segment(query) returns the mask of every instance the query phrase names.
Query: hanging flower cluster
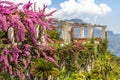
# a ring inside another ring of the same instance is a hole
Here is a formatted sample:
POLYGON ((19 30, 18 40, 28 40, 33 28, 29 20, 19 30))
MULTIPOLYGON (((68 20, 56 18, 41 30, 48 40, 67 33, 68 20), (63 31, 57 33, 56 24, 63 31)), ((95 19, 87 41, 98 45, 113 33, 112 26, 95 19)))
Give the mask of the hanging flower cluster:
MULTIPOLYGON (((51 30, 51 26, 55 25, 54 24, 54 18, 47 18, 52 15, 56 10, 46 14, 45 11, 46 7, 45 4, 43 9, 39 9, 39 11, 36 11, 35 9, 35 5, 34 3, 34 8, 30 8, 32 7, 32 3, 30 1, 26 4, 23 5, 23 3, 15 4, 11 2, 7 1, 0 1, 0 32, 3 31, 7 33, 9 28, 11 27, 14 29, 15 41, 18 44, 16 45, 10 42, 9 45, 9 47, 3 47, 2 51, 0 51, 0 61, 2 64, 2 72, 9 72, 10 75, 13 75, 19 77, 23 80, 25 80, 26 75, 29 79, 30 77, 30 71, 26 71, 26 74, 24 71, 28 69, 30 64, 31 64, 32 59, 35 58, 45 57, 45 59, 54 63, 58 66, 55 60, 51 57, 50 56, 53 52, 54 50, 46 45, 41 45, 39 44, 39 40, 37 36, 37 32, 36 30, 37 26, 38 26, 42 27, 39 29, 43 29, 45 28, 47 30, 51 30), (32 44, 30 44, 27 42, 26 42, 29 38, 31 43, 32 41, 32 44), (19 6, 23 6, 21 10, 21 7, 19 10, 19 6), (20 68, 23 67, 25 68, 20 68)), ((45 36, 45 39, 46 37, 48 41, 49 39, 49 38, 45 36)))

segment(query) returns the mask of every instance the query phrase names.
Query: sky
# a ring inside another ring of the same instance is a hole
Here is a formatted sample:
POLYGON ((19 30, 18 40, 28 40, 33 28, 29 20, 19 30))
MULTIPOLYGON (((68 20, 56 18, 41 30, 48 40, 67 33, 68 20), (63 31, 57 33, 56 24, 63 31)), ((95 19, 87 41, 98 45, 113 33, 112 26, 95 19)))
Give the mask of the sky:
MULTIPOLYGON (((113 32, 117 34, 119 33, 120 35, 120 28, 119 30, 120 24, 120 0, 30 0, 32 2, 37 2, 37 7, 43 8, 42 7, 42 5, 45 4, 48 6, 47 11, 48 12, 53 10, 57 10, 57 12, 53 14, 53 17, 57 18, 61 20, 70 19, 74 18, 81 19, 86 22, 90 23, 95 24, 107 25, 107 30, 113 31, 113 32)), ((6 1, 11 1, 17 3, 27 3, 29 0, 8 0, 6 1)))

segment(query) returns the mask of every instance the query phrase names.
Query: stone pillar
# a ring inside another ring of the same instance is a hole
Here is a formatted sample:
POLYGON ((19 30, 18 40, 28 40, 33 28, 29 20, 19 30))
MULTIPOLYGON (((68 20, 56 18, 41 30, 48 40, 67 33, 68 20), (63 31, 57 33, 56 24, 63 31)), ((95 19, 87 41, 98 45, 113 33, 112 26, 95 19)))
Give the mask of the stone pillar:
POLYGON ((40 25, 37 25, 36 27, 36 31, 37 35, 36 33, 37 38, 39 38, 39 34, 40 30, 38 29, 40 29, 40 25))
MULTIPOLYGON (((45 38, 46 28, 47 27, 42 27, 41 40, 42 44, 47 45, 47 42, 45 38)), ((40 44, 40 43, 39 42, 39 44, 40 44)))
POLYGON ((62 33, 62 38, 64 41, 65 37, 65 29, 62 25, 61 29, 62 27, 61 35, 62 33))
POLYGON ((80 38, 84 38, 84 27, 83 24, 80 28, 80 38))
POLYGON ((106 26, 102 26, 102 39, 105 39, 106 37, 106 26))
POLYGON ((88 24, 87 26, 88 30, 88 34, 87 38, 92 38, 93 34, 93 26, 92 28, 91 24, 88 24))
POLYGON ((72 25, 71 27, 70 23, 66 22, 64 26, 64 30, 65 28, 64 32, 65 31, 63 35, 64 35, 65 44, 66 43, 72 42, 71 41, 71 31, 72 25))
POLYGON ((11 26, 8 30, 8 38, 13 44, 14 42, 15 39, 14 38, 14 28, 12 27, 11 26))

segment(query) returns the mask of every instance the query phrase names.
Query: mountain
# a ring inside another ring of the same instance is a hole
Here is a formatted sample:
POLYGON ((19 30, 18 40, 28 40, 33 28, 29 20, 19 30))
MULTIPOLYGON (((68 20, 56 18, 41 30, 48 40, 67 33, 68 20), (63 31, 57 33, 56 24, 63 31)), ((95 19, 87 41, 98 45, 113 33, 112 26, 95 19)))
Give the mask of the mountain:
POLYGON ((111 31, 107 31, 107 37, 109 42, 108 46, 111 51, 113 51, 116 55, 120 56, 120 34, 115 34, 111 31))
MULTIPOLYGON (((120 56, 120 34, 115 34, 111 31, 107 31, 107 38, 109 43, 108 44, 108 49, 114 53, 115 55, 120 56)), ((102 34, 100 29, 95 28, 94 31, 94 36, 96 37, 100 37, 102 34)), ((67 20, 65 21, 69 21, 81 23, 86 23, 84 22, 80 19, 70 19, 72 20, 67 20)), ((79 31, 79 28, 73 29, 75 30, 75 34, 74 32, 75 36, 76 37, 80 37, 78 33, 79 33, 80 29, 79 31)), ((85 37, 87 37, 87 30, 85 27, 85 37)))
POLYGON ((64 21, 69 21, 81 23, 84 23, 83 20, 79 19, 69 19, 71 20, 66 20, 64 21))

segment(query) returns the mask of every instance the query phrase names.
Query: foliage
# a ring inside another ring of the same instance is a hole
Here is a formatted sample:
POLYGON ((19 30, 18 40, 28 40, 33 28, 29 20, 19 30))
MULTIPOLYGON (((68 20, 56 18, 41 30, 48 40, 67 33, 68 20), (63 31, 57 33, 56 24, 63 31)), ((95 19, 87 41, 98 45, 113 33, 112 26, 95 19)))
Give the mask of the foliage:
POLYGON ((92 79, 97 79, 100 80, 98 79, 107 80, 117 80, 120 73, 120 69, 119 67, 120 65, 115 61, 117 60, 113 60, 117 58, 118 57, 116 57, 112 54, 108 52, 104 55, 106 56, 102 55, 104 56, 99 56, 95 62, 95 65, 93 69, 92 68, 90 75, 89 73, 89 78, 92 79))
POLYGON ((74 43, 72 43, 68 45, 64 45, 63 47, 58 47, 60 48, 56 49, 56 51, 55 55, 57 59, 59 64, 60 64, 61 67, 65 67, 66 69, 68 71, 74 71, 78 68, 76 67, 79 67, 77 61, 77 59, 80 59, 76 57, 78 57, 78 53, 82 51, 83 49, 84 51, 84 46, 81 45, 83 44, 74 43), (66 67, 64 66, 68 66, 66 67))
POLYGON ((107 40, 104 40, 100 41, 100 43, 97 48, 98 53, 105 54, 106 51, 107 53, 108 41, 107 40))
POLYGON ((55 40, 59 40, 60 38, 59 39, 60 34, 57 27, 53 27, 51 31, 49 30, 47 30, 47 34, 48 34, 50 39, 55 40))
POLYGON ((55 64, 54 64, 51 62, 49 62, 42 58, 39 59, 34 62, 33 68, 34 70, 33 71, 33 75, 34 75, 39 78, 42 78, 44 80, 48 79, 48 78, 50 75, 53 76, 53 77, 58 75, 59 74, 59 70, 56 68, 55 64))
POLYGON ((64 45, 63 47, 58 47, 58 48, 55 55, 58 57, 57 59, 60 66, 60 75, 58 76, 60 80, 114 80, 119 79, 120 76, 119 75, 120 71, 119 58, 112 54, 113 53, 108 52, 107 47, 107 41, 105 40, 100 41, 100 43, 98 44, 95 43, 95 40, 91 40, 86 43, 82 44, 77 44, 78 47, 75 47, 73 43, 68 45, 64 45), (91 66, 89 71, 88 66, 91 66))

